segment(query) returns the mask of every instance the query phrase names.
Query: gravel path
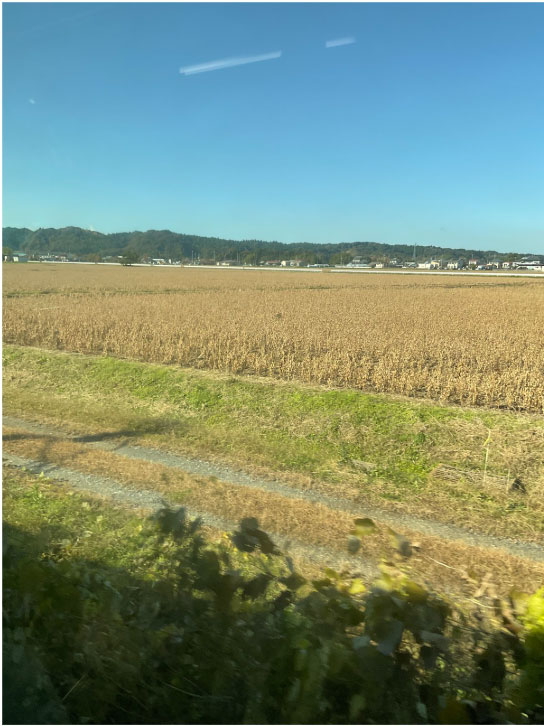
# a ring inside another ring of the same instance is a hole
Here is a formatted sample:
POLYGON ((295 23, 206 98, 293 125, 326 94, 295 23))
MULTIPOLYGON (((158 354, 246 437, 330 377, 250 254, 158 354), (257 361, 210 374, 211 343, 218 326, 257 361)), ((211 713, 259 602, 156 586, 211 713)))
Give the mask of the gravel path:
MULTIPOLYGON (((5 464, 19 468, 36 475, 44 474, 48 479, 64 483, 79 491, 109 498, 114 502, 128 508, 141 509, 152 512, 168 506, 178 509, 179 505, 172 503, 152 490, 140 490, 132 489, 112 479, 79 472, 68 468, 41 462, 7 453, 3 453, 2 459, 5 464)), ((302 542, 271 532, 274 541, 284 553, 312 562, 321 567, 332 567, 340 571, 348 570, 354 575, 369 576, 376 577, 379 571, 375 563, 364 560, 360 557, 346 555, 342 556, 331 550, 317 546, 310 546, 302 542)), ((200 517, 204 525, 225 531, 234 531, 237 527, 237 523, 192 508, 183 506, 190 517, 200 517)))
MULTIPOLYGON (((59 429, 46 425, 26 421, 10 416, 3 416, 3 425, 24 430, 30 433, 53 436, 84 444, 91 447, 112 452, 129 459, 153 462, 192 474, 207 477, 214 477, 229 484, 277 493, 287 498, 301 499, 326 505, 330 508, 358 516, 368 516, 392 527, 409 528, 425 535, 436 536, 446 540, 462 542, 469 545, 503 550, 513 555, 539 562, 544 562, 544 547, 535 543, 517 541, 473 532, 457 526, 419 518, 404 514, 390 512, 317 492, 296 489, 282 482, 256 477, 245 472, 197 458, 190 458, 147 447, 130 445, 109 440, 100 440, 100 435, 71 436, 59 429)), ((87 480, 88 475, 78 474, 87 480)), ((122 489, 122 485, 115 484, 122 489)))

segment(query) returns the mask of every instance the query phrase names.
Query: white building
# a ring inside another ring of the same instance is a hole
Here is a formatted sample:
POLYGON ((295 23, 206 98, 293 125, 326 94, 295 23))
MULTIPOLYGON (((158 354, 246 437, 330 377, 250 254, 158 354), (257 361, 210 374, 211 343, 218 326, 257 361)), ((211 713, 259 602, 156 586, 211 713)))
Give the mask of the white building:
POLYGON ((544 270, 544 259, 535 259, 531 260, 524 261, 517 263, 516 268, 520 269, 540 271, 544 270))
POLYGON ((429 260, 423 263, 418 263, 418 268, 423 269, 429 269, 431 270, 440 268, 440 260, 436 260, 432 259, 434 260, 429 260))

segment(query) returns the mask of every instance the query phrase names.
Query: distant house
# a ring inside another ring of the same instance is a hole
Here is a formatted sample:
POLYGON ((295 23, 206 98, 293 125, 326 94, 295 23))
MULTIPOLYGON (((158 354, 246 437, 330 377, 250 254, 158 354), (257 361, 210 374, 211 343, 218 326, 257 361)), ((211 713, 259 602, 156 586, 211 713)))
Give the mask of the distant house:
POLYGON ((365 258, 360 256, 357 256, 352 259, 351 264, 353 266, 370 266, 369 258, 365 258))
POLYGON ((219 266, 234 266, 237 264, 235 260, 225 260, 218 263, 219 266))
POLYGON ((446 268, 450 270, 461 269, 464 265, 463 261, 461 260, 453 261, 454 260, 447 262, 446 268))
POLYGON ((26 253, 17 251, 19 252, 13 252, 12 256, 13 262, 25 263, 28 262, 28 257, 26 253))
POLYGON ((297 260, 291 259, 293 260, 282 260, 281 262, 281 266, 284 267, 300 267, 301 265, 301 260, 297 260))
POLYGON ((366 268, 370 268, 372 265, 367 261, 369 260, 362 257, 358 256, 353 258, 351 262, 346 265, 346 267, 366 268))
POLYGON ((514 264, 516 264, 510 261, 506 261, 502 262, 502 268, 505 269, 512 269, 510 268, 514 267, 514 264))
POLYGON ((439 260, 433 259, 432 260, 428 260, 423 263, 418 263, 418 268, 423 269, 428 269, 432 270, 436 269, 440 269, 441 264, 439 260))

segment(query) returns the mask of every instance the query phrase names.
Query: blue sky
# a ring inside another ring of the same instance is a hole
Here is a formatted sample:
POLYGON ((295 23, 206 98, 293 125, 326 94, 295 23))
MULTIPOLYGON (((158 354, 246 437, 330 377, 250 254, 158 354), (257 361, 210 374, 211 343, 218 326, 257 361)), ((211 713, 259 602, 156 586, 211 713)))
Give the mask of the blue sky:
POLYGON ((371 241, 533 252, 544 250, 544 4, 516 3, 216 3, 3 3, 3 226, 41 227, 82 226, 105 232, 156 229, 242 239, 323 242, 371 241), (274 54, 269 59, 198 72, 179 73, 181 69, 231 58, 252 58, 274 54), (328 48, 326 41, 354 39, 328 48))

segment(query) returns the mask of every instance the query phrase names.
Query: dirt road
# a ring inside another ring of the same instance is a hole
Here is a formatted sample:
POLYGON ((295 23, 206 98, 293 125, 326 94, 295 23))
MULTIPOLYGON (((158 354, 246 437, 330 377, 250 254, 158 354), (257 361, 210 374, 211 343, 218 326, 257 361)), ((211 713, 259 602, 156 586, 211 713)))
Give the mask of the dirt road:
MULTIPOLYGON (((355 502, 329 496, 320 492, 296 489, 280 481, 260 478, 230 467, 201 459, 189 458, 155 449, 139 446, 131 446, 121 442, 101 439, 99 433, 95 436, 71 436, 59 429, 9 416, 3 416, 3 425, 33 434, 69 440, 102 450, 114 452, 117 456, 159 464, 199 476, 212 477, 235 486, 273 492, 290 499, 300 499, 325 505, 329 508, 357 516, 361 515, 361 505, 355 502)), ((468 545, 503 550, 510 554, 544 563, 544 547, 528 542, 520 542, 477 533, 452 525, 402 514, 394 514, 390 512, 364 506, 364 514, 393 528, 405 528, 446 540, 461 542, 468 545)), ((69 476, 67 468, 65 478, 81 488, 81 483, 74 473, 69 476)), ((36 461, 31 464, 46 473, 45 464, 36 461)), ((106 489, 101 492, 97 483, 94 491, 112 496, 106 489)))
POLYGON ((505 594, 512 588, 531 589, 544 580, 544 546, 531 542, 515 541, 471 531, 446 523, 366 506, 362 498, 344 499, 334 496, 334 489, 301 489, 280 478, 264 478, 212 461, 188 457, 155 448, 133 445, 107 431, 76 436, 61 428, 4 415, 4 463, 65 484, 69 487, 119 505, 150 512, 165 506, 184 506, 190 515, 201 517, 204 525, 220 531, 232 531, 243 516, 255 516, 284 553, 292 557, 299 567, 331 567, 339 571, 348 571, 368 580, 379 574, 379 562, 394 557, 394 532, 406 537, 412 545, 412 556, 404 560, 403 569, 409 576, 446 593, 469 600, 476 581, 489 576, 505 594), (347 552, 348 537, 355 517, 370 517, 377 525, 376 535, 365 539, 360 550, 354 555, 347 552))

